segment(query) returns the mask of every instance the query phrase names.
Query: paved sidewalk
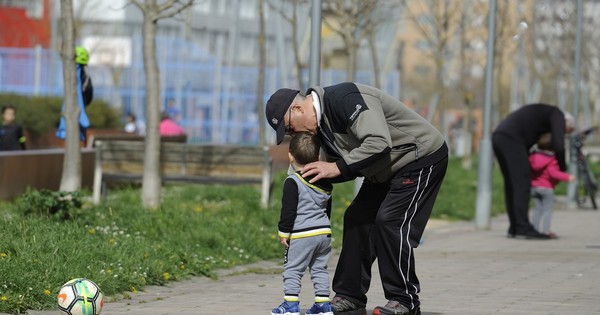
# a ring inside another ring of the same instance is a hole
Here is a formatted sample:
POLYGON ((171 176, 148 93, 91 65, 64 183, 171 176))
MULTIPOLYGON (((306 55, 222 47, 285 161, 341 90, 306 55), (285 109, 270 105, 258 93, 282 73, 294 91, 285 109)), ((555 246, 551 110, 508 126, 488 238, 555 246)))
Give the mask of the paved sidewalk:
MULTIPOLYGON (((421 288, 422 314, 600 314, 600 211, 567 209, 557 203, 552 223, 553 229, 561 238, 548 241, 507 239, 506 234, 507 224, 506 215, 493 220, 491 230, 478 231, 471 222, 446 223, 432 222, 425 232, 423 243, 415 252, 421 288)), ((131 300, 107 301, 102 315, 197 314, 215 315, 222 314, 266 315, 282 301, 282 288, 281 267, 279 262, 263 262, 223 272, 219 280, 200 278, 173 283, 166 287, 149 287, 143 292, 131 294, 131 300)), ((369 294, 368 315, 375 306, 385 303, 377 270, 375 269, 369 294)), ((301 298, 302 314, 313 303, 312 288, 309 277, 305 276, 301 298)), ((338 255, 333 255, 329 268, 332 276, 338 255)), ((58 312, 30 312, 35 315, 54 315, 58 312)))

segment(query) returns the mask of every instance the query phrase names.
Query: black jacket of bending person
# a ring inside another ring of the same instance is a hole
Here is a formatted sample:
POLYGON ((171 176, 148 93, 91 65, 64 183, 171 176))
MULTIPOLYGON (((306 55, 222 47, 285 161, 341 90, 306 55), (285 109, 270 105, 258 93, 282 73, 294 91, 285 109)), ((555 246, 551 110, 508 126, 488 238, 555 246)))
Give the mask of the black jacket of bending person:
POLYGON ((561 170, 566 172, 565 147, 565 117, 562 111, 558 107, 545 104, 530 104, 522 107, 508 115, 495 129, 494 133, 501 133, 521 143, 529 149, 536 143, 542 134, 550 132, 551 134, 552 147, 554 151, 561 170))

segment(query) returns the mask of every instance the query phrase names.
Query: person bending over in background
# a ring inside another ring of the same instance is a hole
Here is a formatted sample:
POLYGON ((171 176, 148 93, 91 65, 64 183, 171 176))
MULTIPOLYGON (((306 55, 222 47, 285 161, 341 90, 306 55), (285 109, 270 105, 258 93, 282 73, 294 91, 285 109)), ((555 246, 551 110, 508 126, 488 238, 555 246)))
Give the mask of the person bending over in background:
POLYGON ((508 237, 524 239, 548 239, 548 236, 536 230, 530 222, 528 214, 531 191, 531 170, 528 159, 531 147, 536 143, 542 134, 551 133, 552 148, 561 171, 566 171, 565 154, 565 135, 573 131, 573 119, 571 115, 562 111, 556 106, 544 104, 531 104, 523 106, 510 114, 497 126, 492 135, 492 143, 494 152, 504 178, 504 184, 506 209, 509 220, 508 237))

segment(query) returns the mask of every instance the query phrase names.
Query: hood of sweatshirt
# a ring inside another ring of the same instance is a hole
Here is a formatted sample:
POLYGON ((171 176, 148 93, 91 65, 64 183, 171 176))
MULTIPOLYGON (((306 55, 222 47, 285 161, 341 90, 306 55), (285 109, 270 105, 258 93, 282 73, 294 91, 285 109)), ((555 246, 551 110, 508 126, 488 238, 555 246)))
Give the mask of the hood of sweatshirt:
POLYGON ((310 176, 305 178, 299 173, 301 172, 296 172, 295 174, 297 178, 301 180, 308 188, 309 194, 315 203, 323 207, 325 207, 330 197, 331 192, 333 188, 332 184, 326 179, 322 179, 312 184, 308 182, 315 176, 310 176))

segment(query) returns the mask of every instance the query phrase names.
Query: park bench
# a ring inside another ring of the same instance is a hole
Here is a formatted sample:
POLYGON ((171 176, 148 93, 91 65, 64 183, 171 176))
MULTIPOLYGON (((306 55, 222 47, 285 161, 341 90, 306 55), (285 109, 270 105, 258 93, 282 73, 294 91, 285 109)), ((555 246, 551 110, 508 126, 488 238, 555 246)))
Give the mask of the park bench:
MULTIPOLYGON (((261 184, 261 205, 266 206, 269 202, 272 179, 271 160, 267 149, 258 146, 191 144, 176 142, 161 142, 160 167, 162 182, 198 183, 215 184, 261 184)), ((107 182, 121 181, 130 182, 141 182, 143 174, 144 154, 144 142, 127 140, 108 140, 100 141, 96 140, 94 144, 96 148, 96 157, 93 190, 93 200, 95 204, 100 203, 101 195, 106 194, 107 182)))
MULTIPOLYGON (((143 142, 145 138, 144 136, 136 134, 128 133, 121 131, 117 131, 111 130, 104 133, 97 133, 91 134, 87 142, 87 147, 90 148, 96 147, 96 142, 101 141, 112 141, 116 140, 127 141, 132 141, 143 142)), ((169 136, 161 136, 161 142, 174 142, 185 143, 187 140, 187 135, 183 135, 169 136)))

